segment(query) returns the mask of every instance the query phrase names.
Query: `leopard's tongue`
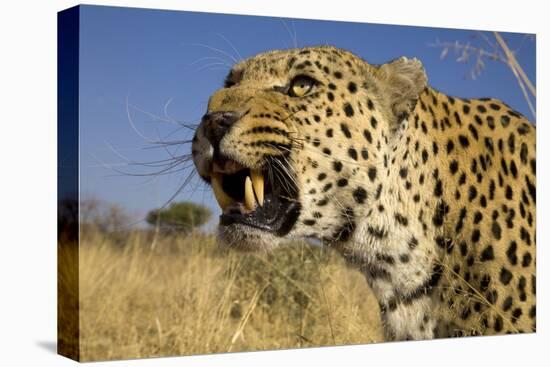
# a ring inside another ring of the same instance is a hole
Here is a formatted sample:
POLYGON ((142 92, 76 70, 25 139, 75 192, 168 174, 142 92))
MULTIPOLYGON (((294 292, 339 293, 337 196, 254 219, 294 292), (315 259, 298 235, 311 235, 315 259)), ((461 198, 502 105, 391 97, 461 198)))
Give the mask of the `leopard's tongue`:
MULTIPOLYGON (((264 200, 264 178, 262 172, 259 170, 251 170, 251 175, 247 176, 244 182, 244 204, 246 208, 252 212, 255 208, 257 203, 261 206, 263 206, 264 200)), ((211 178, 212 187, 217 201, 223 212, 228 207, 237 201, 231 197, 224 191, 222 186, 223 180, 223 174, 218 172, 213 172, 211 178)))

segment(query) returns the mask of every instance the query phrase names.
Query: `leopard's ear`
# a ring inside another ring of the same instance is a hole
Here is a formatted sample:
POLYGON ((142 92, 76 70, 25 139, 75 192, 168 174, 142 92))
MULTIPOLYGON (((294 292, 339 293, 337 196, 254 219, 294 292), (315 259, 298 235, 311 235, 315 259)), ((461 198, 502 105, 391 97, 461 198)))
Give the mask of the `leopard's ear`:
POLYGON ((413 110, 418 100, 420 94, 427 86, 427 77, 422 63, 417 58, 409 59, 405 57, 400 58, 379 66, 374 73, 379 85, 385 101, 396 121, 400 121, 407 117, 413 110))

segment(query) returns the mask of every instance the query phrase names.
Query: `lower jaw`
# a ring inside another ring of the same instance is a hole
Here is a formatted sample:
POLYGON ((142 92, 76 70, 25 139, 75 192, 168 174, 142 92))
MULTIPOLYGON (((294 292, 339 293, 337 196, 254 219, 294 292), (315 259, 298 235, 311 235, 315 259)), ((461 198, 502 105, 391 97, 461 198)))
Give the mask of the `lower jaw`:
POLYGON ((262 231, 247 225, 239 224, 234 223, 234 224, 224 226, 220 225, 218 228, 218 242, 222 248, 246 252, 269 252, 275 249, 278 245, 281 238, 274 235, 268 232, 262 231))
POLYGON ((266 219, 260 213, 248 215, 242 215, 222 214, 220 217, 220 228, 224 228, 228 231, 232 231, 231 226, 237 225, 244 228, 248 227, 251 231, 256 232, 270 234, 278 237, 282 237, 288 234, 296 222, 299 216, 301 208, 300 204, 296 202, 292 202, 287 204, 283 211, 278 213, 274 218, 266 219))

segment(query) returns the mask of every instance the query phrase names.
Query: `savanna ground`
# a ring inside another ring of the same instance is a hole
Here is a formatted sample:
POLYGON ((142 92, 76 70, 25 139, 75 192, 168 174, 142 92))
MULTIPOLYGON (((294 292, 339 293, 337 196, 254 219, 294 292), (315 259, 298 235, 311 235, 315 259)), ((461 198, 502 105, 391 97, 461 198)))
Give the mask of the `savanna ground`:
POLYGON ((364 279, 357 271, 347 267, 335 252, 301 243, 290 244, 270 254, 240 253, 218 249, 213 236, 197 233, 182 235, 157 235, 136 231, 117 237, 93 230, 82 231, 79 258, 80 360, 84 361, 279 349, 379 342, 383 340, 378 305, 364 279))

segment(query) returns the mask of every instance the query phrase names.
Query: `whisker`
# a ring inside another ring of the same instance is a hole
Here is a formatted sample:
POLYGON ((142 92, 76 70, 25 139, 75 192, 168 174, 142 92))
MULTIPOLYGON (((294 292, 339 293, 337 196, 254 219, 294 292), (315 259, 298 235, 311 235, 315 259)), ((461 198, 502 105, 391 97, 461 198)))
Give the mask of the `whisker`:
POLYGON ((235 57, 228 53, 224 51, 214 47, 208 45, 197 43, 183 43, 183 45, 187 45, 191 46, 202 47, 218 53, 227 57, 234 63, 238 63, 239 62, 235 57))
POLYGON ((237 56, 239 59, 240 62, 241 60, 242 62, 243 58, 236 48, 234 47, 233 43, 228 40, 223 34, 219 33, 216 34, 223 39, 233 50, 237 55, 237 56))
MULTIPOLYGON (((208 69, 212 70, 210 69, 214 66, 223 66, 228 69, 231 69, 231 66, 229 66, 224 63, 217 62, 213 62, 202 66, 196 69, 196 71, 202 71, 208 69)), ((223 68, 218 68, 221 69, 225 69, 223 68)))

